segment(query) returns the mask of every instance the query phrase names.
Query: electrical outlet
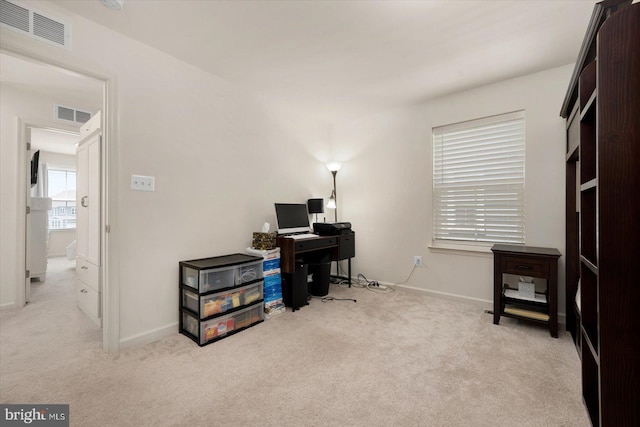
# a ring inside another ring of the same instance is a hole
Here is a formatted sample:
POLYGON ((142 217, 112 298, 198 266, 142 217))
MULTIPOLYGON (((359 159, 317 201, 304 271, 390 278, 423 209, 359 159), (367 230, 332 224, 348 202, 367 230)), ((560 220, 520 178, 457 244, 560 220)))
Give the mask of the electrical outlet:
POLYGON ((417 266, 423 266, 423 263, 422 256, 414 256, 414 265, 417 266))

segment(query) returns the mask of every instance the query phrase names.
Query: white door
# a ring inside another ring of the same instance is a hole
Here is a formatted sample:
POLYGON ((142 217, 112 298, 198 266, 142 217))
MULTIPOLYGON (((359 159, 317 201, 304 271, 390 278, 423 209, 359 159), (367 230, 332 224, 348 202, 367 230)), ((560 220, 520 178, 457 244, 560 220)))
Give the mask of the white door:
POLYGON ((85 141, 81 141, 77 150, 76 185, 76 234, 76 255, 79 257, 87 257, 88 247, 87 228, 88 230, 88 214, 87 210, 89 194, 88 189, 88 164, 89 152, 85 141))
POLYGON ((76 294, 79 308, 98 326, 102 326, 100 273, 101 267, 100 245, 101 229, 101 184, 101 115, 100 111, 80 129, 81 139, 77 149, 76 220, 76 246, 77 254, 76 265, 77 279, 76 294))
POLYGON ((76 187, 77 201, 77 255, 96 265, 100 264, 100 138, 100 134, 95 134, 86 139, 81 140, 77 152, 77 183, 76 187))

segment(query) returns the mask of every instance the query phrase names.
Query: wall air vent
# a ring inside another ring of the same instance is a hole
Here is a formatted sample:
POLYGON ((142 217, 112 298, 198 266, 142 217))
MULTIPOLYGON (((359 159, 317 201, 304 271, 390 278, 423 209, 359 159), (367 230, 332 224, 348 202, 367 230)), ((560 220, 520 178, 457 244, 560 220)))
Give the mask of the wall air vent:
POLYGON ((15 0, 10 1, 6 0, 0 0, 0 27, 7 28, 46 42, 69 49, 71 41, 70 32, 70 26, 60 20, 29 8, 25 5, 15 0))
POLYGON ((92 113, 84 111, 79 110, 72 108, 59 105, 55 105, 54 114, 54 119, 62 120, 79 124, 84 124, 92 117, 92 113))

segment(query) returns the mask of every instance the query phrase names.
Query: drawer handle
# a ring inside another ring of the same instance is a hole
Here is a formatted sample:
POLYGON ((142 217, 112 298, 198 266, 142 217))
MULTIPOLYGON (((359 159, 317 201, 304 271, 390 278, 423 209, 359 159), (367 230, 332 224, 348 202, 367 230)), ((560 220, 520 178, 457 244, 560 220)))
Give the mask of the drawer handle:
POLYGON ((88 267, 83 265, 82 267, 81 265, 81 269, 83 269, 87 270, 88 268, 88 267))
POLYGON ((87 290, 83 288, 80 292, 83 293, 88 293, 88 291, 87 290))
POLYGON ((532 270, 533 268, 533 267, 526 265, 516 265, 517 270, 518 269, 527 270, 532 270))

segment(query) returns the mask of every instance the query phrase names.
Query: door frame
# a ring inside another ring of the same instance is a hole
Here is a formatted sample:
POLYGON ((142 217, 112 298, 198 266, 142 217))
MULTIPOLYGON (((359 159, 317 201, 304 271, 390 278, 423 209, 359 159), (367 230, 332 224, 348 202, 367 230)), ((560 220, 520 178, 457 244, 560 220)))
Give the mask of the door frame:
MULTIPOLYGON (((106 77, 100 74, 77 69, 67 64, 56 63, 49 59, 36 55, 30 56, 4 48, 0 52, 27 61, 50 67, 69 74, 91 78, 102 82, 102 110, 103 114, 101 156, 101 231, 101 261, 100 278, 102 297, 102 327, 103 349, 107 352, 118 352, 120 345, 119 318, 120 314, 118 273, 119 269, 117 253, 118 239, 117 226, 117 196, 118 180, 117 145, 111 135, 116 135, 116 77, 106 77)), ((26 184, 26 127, 62 128, 59 123, 45 123, 41 121, 16 118, 18 138, 17 193, 17 232, 16 253, 21 254, 16 265, 16 278, 25 277, 26 251, 26 184)), ((25 289, 26 281, 16 280, 16 307, 25 307, 25 289)))

